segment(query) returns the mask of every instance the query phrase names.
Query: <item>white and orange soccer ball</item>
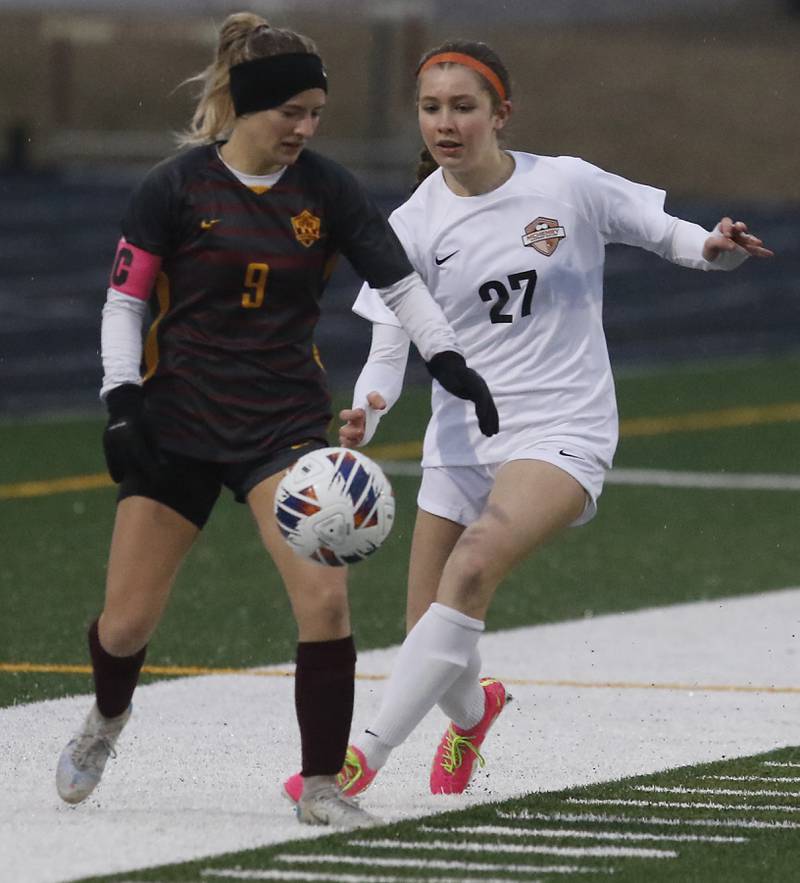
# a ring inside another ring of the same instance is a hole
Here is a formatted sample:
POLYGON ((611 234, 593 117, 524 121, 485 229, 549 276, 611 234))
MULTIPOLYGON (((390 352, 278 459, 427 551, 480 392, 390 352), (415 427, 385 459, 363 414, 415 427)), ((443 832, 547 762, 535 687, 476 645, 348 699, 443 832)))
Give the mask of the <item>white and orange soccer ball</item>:
POLYGON ((275 497, 275 513, 278 526, 283 536, 298 555, 324 565, 335 566, 358 563, 377 551, 391 531, 395 512, 395 501, 391 485, 380 467, 363 453, 340 447, 330 447, 316 450, 301 457, 279 482, 275 497))

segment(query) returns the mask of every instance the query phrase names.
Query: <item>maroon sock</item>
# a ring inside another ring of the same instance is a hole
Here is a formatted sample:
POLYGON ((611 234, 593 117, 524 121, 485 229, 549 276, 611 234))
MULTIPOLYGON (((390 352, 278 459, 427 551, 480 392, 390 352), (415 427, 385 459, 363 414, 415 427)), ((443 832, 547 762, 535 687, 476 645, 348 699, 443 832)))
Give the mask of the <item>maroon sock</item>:
POLYGON ((353 638, 350 636, 342 639, 316 642, 299 642, 297 647, 295 686, 295 703, 301 738, 303 776, 334 775, 339 772, 343 764, 349 738, 353 710, 356 652, 353 638))
POLYGON ((98 623, 96 619, 88 629, 88 640, 93 669, 96 698, 98 709, 103 716, 109 718, 119 716, 129 707, 146 654, 147 645, 132 656, 120 657, 109 654, 101 645, 98 632, 98 623))

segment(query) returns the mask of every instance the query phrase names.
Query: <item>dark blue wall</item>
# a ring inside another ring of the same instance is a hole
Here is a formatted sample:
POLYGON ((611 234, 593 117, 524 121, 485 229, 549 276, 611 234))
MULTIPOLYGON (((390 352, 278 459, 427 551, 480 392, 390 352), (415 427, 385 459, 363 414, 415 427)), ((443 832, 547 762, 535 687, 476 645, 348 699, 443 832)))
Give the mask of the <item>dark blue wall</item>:
MULTIPOLYGON (((128 176, 91 177, 54 173, 0 177, 0 414, 11 415, 43 411, 96 408, 100 378, 99 325, 110 265, 119 233, 118 222, 134 179, 128 176)), ((668 360, 691 360, 785 351, 800 348, 800 205, 748 205, 724 206, 667 204, 668 211, 711 227, 723 212, 737 212, 779 255, 771 262, 751 261, 735 273, 701 273, 676 267, 637 249, 613 247, 607 253, 605 320, 612 359, 617 366, 668 360)), ((359 282, 345 262, 341 263, 326 294, 324 315, 316 338, 336 386, 351 385, 369 348, 368 324, 349 313, 359 282)), ((382 197, 387 213, 403 196, 396 195, 382 197)), ((425 378, 418 362, 412 366, 412 377, 425 378)))

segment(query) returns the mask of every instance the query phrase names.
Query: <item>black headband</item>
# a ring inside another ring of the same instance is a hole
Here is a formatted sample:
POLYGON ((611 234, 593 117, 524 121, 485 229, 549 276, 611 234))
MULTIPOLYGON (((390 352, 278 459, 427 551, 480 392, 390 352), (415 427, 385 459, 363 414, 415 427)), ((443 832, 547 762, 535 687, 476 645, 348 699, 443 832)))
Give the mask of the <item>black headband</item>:
POLYGON ((286 53, 277 55, 262 57, 240 63, 230 68, 230 90, 236 116, 280 106, 293 96, 311 88, 319 88, 327 92, 327 78, 320 56, 310 53, 286 53))

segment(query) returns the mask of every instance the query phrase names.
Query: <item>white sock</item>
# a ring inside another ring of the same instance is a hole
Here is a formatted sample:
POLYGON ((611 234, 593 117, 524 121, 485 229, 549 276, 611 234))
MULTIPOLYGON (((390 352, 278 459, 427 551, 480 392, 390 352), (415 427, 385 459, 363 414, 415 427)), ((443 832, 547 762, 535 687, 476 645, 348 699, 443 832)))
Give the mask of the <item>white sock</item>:
POLYGON ((407 636, 398 654, 377 716, 365 731, 355 741, 355 745, 364 753, 369 767, 376 770, 386 761, 392 749, 401 744, 468 666, 485 623, 435 601, 407 636))
POLYGON ((461 729, 467 730, 477 725, 483 717, 485 710, 485 694, 479 680, 481 665, 481 657, 477 645, 470 658, 466 668, 440 699, 438 703, 439 707, 448 718, 461 729))

